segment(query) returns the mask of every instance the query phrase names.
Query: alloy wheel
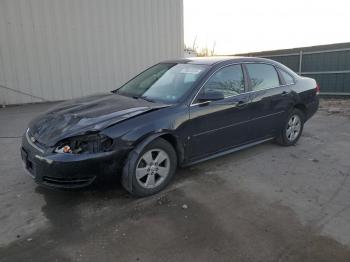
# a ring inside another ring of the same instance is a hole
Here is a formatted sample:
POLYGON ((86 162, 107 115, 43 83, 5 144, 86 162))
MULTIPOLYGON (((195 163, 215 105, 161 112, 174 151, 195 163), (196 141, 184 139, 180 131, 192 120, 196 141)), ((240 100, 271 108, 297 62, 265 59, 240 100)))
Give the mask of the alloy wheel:
POLYGON ((136 179, 140 186, 147 189, 151 189, 155 188, 161 184, 166 178, 169 174, 170 170, 170 159, 168 154, 164 150, 160 149, 151 149, 143 154, 139 160, 136 169, 136 179))
POLYGON ((290 117, 290 118, 287 125, 286 134, 287 139, 292 142, 293 141, 298 138, 299 134, 301 130, 301 121, 300 117, 296 114, 295 114, 290 117))

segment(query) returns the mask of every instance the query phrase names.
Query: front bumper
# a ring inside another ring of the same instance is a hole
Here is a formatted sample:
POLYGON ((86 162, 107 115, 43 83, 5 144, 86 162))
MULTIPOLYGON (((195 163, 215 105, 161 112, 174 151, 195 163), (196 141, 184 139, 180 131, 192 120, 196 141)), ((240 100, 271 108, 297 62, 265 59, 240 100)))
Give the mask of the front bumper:
POLYGON ((116 151, 107 152, 92 154, 76 154, 52 153, 39 148, 29 142, 25 135, 22 140, 21 155, 26 170, 33 178, 37 183, 45 186, 59 188, 78 188, 88 186, 98 177, 106 175, 118 175, 118 171, 122 166, 125 157, 128 151, 127 149, 120 149, 116 151))

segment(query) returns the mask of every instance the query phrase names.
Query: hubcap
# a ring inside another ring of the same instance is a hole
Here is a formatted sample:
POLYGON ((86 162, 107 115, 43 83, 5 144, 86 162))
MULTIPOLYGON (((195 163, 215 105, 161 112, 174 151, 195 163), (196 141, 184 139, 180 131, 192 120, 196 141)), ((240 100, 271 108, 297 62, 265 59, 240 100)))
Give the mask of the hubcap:
POLYGON ((301 120, 299 116, 297 115, 292 115, 289 120, 288 123, 286 131, 286 136, 289 141, 294 141, 298 136, 300 132, 301 128, 301 120))
POLYGON ((144 153, 140 159, 137 165, 136 170, 136 178, 139 185, 143 187, 149 189, 154 188, 160 185, 168 175, 170 170, 170 160, 168 154, 164 151, 160 149, 153 149, 144 153))

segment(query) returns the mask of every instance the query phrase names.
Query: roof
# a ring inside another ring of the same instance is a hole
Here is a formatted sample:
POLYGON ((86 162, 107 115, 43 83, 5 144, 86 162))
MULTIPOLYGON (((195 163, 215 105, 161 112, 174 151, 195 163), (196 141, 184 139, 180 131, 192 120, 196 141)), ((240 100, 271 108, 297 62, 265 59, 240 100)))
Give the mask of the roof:
POLYGON ((222 62, 226 62, 230 61, 235 62, 245 62, 249 61, 254 62, 258 62, 267 61, 267 59, 261 58, 252 57, 232 56, 214 56, 210 57, 199 57, 183 58, 171 60, 164 61, 161 63, 186 63, 193 64, 208 65, 212 65, 217 64, 222 62))

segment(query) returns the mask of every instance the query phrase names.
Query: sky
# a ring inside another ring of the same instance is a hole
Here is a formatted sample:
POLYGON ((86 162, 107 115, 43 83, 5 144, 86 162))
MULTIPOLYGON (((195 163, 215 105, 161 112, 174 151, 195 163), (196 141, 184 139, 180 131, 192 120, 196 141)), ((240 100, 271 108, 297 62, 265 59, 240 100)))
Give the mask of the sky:
POLYGON ((184 0, 184 31, 185 45, 192 47, 195 40, 197 48, 207 47, 211 50, 215 44, 215 54, 236 54, 240 53, 288 48, 345 42, 350 42, 350 0, 260 0, 184 0))

